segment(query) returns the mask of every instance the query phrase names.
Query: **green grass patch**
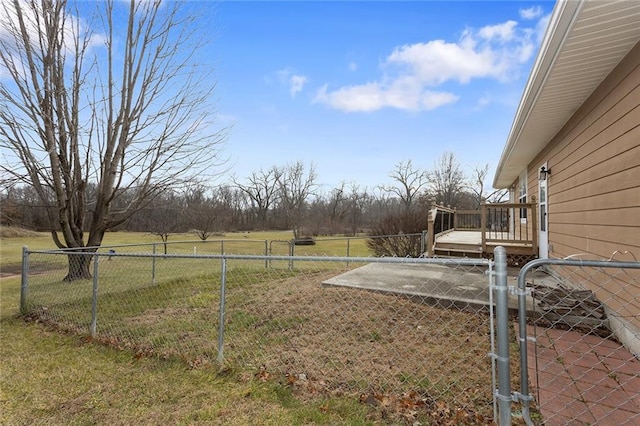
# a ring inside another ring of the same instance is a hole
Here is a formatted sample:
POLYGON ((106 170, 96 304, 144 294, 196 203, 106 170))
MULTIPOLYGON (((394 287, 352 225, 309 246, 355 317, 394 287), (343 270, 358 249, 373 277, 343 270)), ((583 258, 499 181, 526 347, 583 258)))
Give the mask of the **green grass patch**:
MULTIPOLYGON (((58 333, 41 324, 28 324, 18 318, 19 278, 3 279, 0 283, 0 380, 2 387, 0 394, 0 424, 66 424, 73 425, 96 424, 224 424, 236 425, 255 424, 273 425, 292 424, 374 424, 367 419, 371 410, 348 397, 315 400, 309 403, 294 396, 286 386, 274 380, 266 381, 241 379, 237 374, 225 375, 212 366, 205 368, 191 368, 183 362, 151 357, 139 357, 130 351, 117 350, 92 342, 81 336, 58 333)), ((130 306, 130 312, 140 312, 140 307, 130 306)))

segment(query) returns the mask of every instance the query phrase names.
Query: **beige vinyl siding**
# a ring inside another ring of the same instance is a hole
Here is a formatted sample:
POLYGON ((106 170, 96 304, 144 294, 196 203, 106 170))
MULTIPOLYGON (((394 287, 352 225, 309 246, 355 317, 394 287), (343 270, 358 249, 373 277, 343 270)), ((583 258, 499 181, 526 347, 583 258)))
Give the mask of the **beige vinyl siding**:
POLYGON ((537 171, 546 160, 552 173, 549 179, 549 233, 550 255, 554 257, 564 257, 576 254, 588 254, 590 258, 608 258, 616 251, 629 250, 640 259, 640 43, 601 85, 529 167, 529 194, 536 195, 538 188, 537 171))
MULTIPOLYGON (((557 258, 574 257, 586 259, 640 260, 640 42, 605 80, 529 166, 529 194, 537 194, 538 188, 537 178, 539 167, 547 161, 551 173, 548 182, 549 256, 557 258)), ((640 321, 637 295, 640 291, 640 270, 599 270, 578 268, 565 278, 577 285, 591 289, 596 295, 621 322, 637 336, 640 326, 640 321)), ((638 350, 638 342, 627 340, 622 332, 618 337, 638 350)))

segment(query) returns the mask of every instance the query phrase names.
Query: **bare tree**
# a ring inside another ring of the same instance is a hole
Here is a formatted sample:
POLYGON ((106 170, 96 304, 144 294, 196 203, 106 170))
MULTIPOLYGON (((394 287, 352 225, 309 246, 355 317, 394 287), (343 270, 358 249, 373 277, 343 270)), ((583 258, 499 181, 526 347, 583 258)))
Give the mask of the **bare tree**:
POLYGON ((445 152, 434 165, 434 169, 426 173, 431 192, 434 197, 436 202, 442 205, 457 207, 462 199, 464 191, 467 186, 467 179, 462 169, 455 156, 452 152, 445 152))
POLYGON ((346 183, 341 182, 338 187, 332 189, 328 196, 328 225, 330 234, 335 234, 336 230, 342 227, 345 218, 349 210, 348 195, 345 188, 346 183))
POLYGON ((153 234, 159 236, 163 242, 165 256, 168 252, 168 247, 167 243, 170 235, 186 231, 186 223, 183 218, 184 208, 181 198, 174 194, 169 196, 156 198, 145 213, 146 228, 153 234))
MULTIPOLYGON (((197 54, 203 46, 196 32, 195 13, 181 13, 179 3, 156 0, 122 2, 110 0, 94 3, 96 20, 80 17, 79 10, 89 10, 89 4, 77 5, 66 0, 3 1, 0 7, 0 115, 0 148, 10 153, 9 161, 0 165, 0 170, 18 181, 33 187, 47 208, 49 227, 57 247, 91 251, 101 244, 105 232, 117 226, 145 207, 158 195, 220 165, 220 154, 226 131, 213 128, 210 100, 215 85, 211 79, 211 68, 199 67, 197 54), (125 205, 115 202, 125 192, 133 195, 125 205), (95 185, 95 200, 87 200, 88 184, 95 185), (89 24, 95 24, 99 31, 94 31, 89 24)), ((90 277, 88 257, 70 255, 67 280, 90 277)))
POLYGON ((300 227, 302 223, 304 211, 308 198, 314 194, 317 187, 316 178, 315 165, 311 165, 306 173, 303 161, 299 161, 290 164, 281 170, 278 181, 280 207, 282 208, 287 224, 292 228, 295 239, 300 238, 300 227))
POLYGON ((484 183, 488 173, 489 169, 489 164, 485 164, 481 166, 478 165, 473 169, 472 176, 469 187, 474 196, 475 200, 475 208, 480 208, 481 205, 486 199, 484 183))
POLYGON ((267 224, 267 215, 273 204, 277 201, 278 191, 278 181, 280 180, 282 171, 277 167, 273 167, 266 172, 262 170, 258 172, 254 172, 247 178, 248 184, 243 184, 239 183, 236 178, 232 178, 234 184, 249 197, 252 205, 256 212, 258 224, 264 230, 267 224))
POLYGON ((393 171, 388 175, 399 185, 391 186, 383 186, 381 189, 398 197, 404 206, 405 211, 409 211, 422 190, 425 188, 428 182, 425 172, 414 169, 411 159, 406 161, 398 163, 393 171))
POLYGON ((194 184, 186 190, 184 195, 185 209, 184 209, 190 229, 203 241, 207 240, 213 233, 220 229, 216 229, 220 222, 220 209, 216 200, 210 198, 206 195, 208 188, 202 184, 194 184))
POLYGON ((386 216, 377 223, 368 234, 372 237, 366 241, 367 246, 376 256, 419 257, 422 251, 421 242, 421 233, 425 228, 428 218, 428 208, 392 213, 386 216))
POLYGON ((494 203, 503 201, 509 190, 497 189, 487 193, 485 186, 485 182, 489 169, 489 164, 485 164, 483 165, 477 165, 473 170, 471 179, 469 183, 469 189, 473 194, 475 201, 475 208, 480 208, 480 204, 487 202, 494 203))
POLYGON ((360 188, 357 184, 352 183, 350 189, 350 193, 348 197, 349 207, 347 214, 348 224, 349 224, 350 234, 355 236, 362 225, 363 219, 367 210, 370 210, 370 207, 373 202, 373 197, 367 192, 366 188, 362 190, 360 188))

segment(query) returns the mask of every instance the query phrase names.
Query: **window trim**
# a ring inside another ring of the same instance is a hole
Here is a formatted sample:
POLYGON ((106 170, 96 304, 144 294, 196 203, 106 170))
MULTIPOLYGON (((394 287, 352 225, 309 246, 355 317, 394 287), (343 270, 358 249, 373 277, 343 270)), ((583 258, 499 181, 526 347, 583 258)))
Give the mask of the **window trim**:
MULTIPOLYGON (((527 203, 528 194, 529 190, 528 185, 528 177, 526 169, 519 175, 518 190, 518 203, 527 203)), ((526 223, 528 218, 528 208, 521 208, 519 215, 521 223, 526 223)))

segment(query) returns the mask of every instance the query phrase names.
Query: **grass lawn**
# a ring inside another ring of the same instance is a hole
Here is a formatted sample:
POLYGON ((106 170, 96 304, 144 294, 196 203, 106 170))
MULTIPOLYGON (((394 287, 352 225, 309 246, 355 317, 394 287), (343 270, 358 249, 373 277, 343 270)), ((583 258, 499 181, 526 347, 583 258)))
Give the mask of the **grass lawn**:
MULTIPOLYGON (((131 351, 123 351, 93 342, 87 336, 66 334, 55 331, 44 322, 27 323, 18 317, 20 277, 6 274, 0 281, 0 424, 293 424, 410 424, 416 420, 423 424, 491 424, 491 384, 486 355, 489 345, 485 320, 471 313, 424 308, 419 325, 402 320, 417 304, 376 294, 347 290, 325 291, 314 280, 301 283, 297 277, 279 277, 278 286, 268 282, 255 288, 240 280, 236 292, 227 296, 239 302, 229 313, 229 333, 240 332, 247 338, 230 346, 229 358, 238 357, 241 364, 246 350, 258 348, 280 356, 267 356, 269 367, 242 370, 234 367, 221 369, 210 363, 194 366, 179 360, 142 356, 131 351), (340 378, 338 372, 327 370, 325 365, 337 365, 352 372, 354 378, 366 378, 370 370, 393 368, 393 378, 404 384, 423 385, 424 375, 413 377, 412 372, 424 368, 431 379, 444 375, 453 380, 462 393, 432 400, 411 392, 399 395, 372 392, 355 395, 330 384, 340 378), (480 359, 484 370, 480 375, 465 357, 467 352, 475 360, 480 359), (305 368, 322 372, 323 376, 286 373, 305 368), (456 362, 459 377, 451 377, 448 370, 439 371, 456 362), (415 366, 409 359, 415 353, 421 354, 415 366), (461 411, 456 408, 461 399, 467 408, 461 411), (432 329, 429 324, 441 321, 432 329)), ((19 264, 21 247, 51 249, 50 236, 29 235, 1 238, 0 263, 3 273, 19 264)), ((141 311, 140 306, 122 307, 133 310, 125 315, 140 325, 182 321, 183 310, 159 310, 147 304, 141 311)), ((159 238, 141 234, 114 233, 109 235, 104 244, 157 242, 159 238)), ((304 247, 310 253, 342 256, 343 243, 304 247)), ((291 234, 252 234, 250 239, 289 239, 291 234)), ((189 299, 197 302, 201 294, 194 291, 199 281, 190 281, 189 299)), ((149 301, 149 293, 135 292, 141 300, 149 301)), ((321 280, 326 273, 321 270, 316 279, 321 280)), ((227 235, 231 239, 244 237, 227 235)))
MULTIPOLYGON (((18 317, 20 277, 2 277, 0 286, 0 425, 36 424, 240 424, 370 424, 375 417, 370 407, 350 398, 319 398, 313 401, 296 399, 290 386, 256 377, 229 376, 213 368, 190 368, 182 362, 135 356, 131 353, 88 342, 85 338, 55 332, 42 325, 26 323, 18 317)), ((2 270, 19 262, 22 247, 26 245, 34 249, 46 249, 54 246, 48 234, 39 234, 25 237, 4 238, 0 241, 2 270)), ((108 245, 158 241, 147 234, 113 233, 105 240, 108 245)))

